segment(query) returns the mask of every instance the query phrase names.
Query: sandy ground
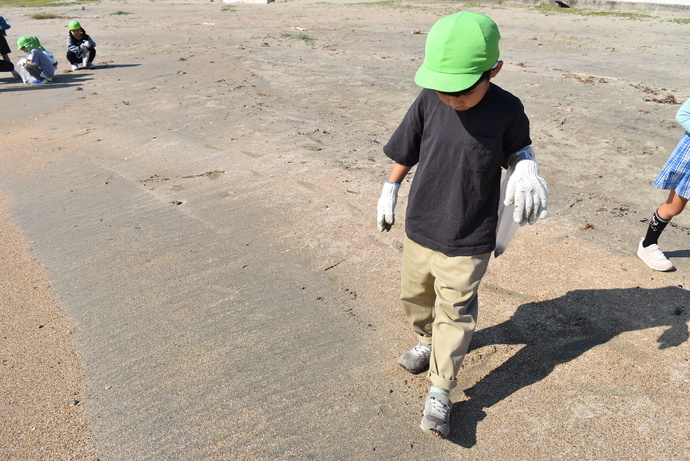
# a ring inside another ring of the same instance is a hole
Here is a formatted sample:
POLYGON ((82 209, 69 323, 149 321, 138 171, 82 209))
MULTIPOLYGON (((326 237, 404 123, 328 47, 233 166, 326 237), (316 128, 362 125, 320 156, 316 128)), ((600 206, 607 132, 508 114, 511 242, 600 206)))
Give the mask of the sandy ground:
POLYGON ((3 446, 0 451, 4 459, 95 459, 94 446, 80 404, 82 398, 81 367, 71 336, 70 325, 54 299, 42 268, 31 252, 30 246, 14 223, 8 219, 7 198, 1 197, 0 206, 3 218, 0 222, 0 256, 3 282, 0 286, 0 322, 2 326, 2 342, 0 348, 2 372, 0 391, 4 403, 1 414, 3 446))
MULTIPOLYGON (((77 319, 66 317, 39 259, 32 254, 31 228, 22 229, 21 188, 31 186, 42 171, 81 150, 115 171, 130 161, 133 180, 154 197, 194 209, 194 198, 209 191, 251 204, 260 202, 281 216, 281 225, 265 230, 274 240, 306 255, 314 269, 328 272, 354 302, 350 326, 390 367, 379 370, 404 404, 391 410, 409 420, 409 431, 416 431, 425 378, 407 376, 395 366, 396 357, 413 343, 396 302, 406 187, 402 189, 397 226, 385 235, 375 232, 375 203, 390 165, 380 151, 418 91, 411 78, 421 62, 425 33, 436 18, 460 9, 452 4, 313 2, 299 0, 262 5, 226 5, 210 2, 107 2, 40 9, 79 19, 98 44, 97 71, 66 72, 63 58, 54 84, 33 88, 2 78, 3 123, 3 138, 9 140, 0 175, 1 297, 0 390, 4 403, 0 413, 1 455, 8 459, 96 459, 100 440, 83 405, 90 395, 72 332, 77 319), (155 167, 146 162, 147 154, 161 160, 155 167)), ((654 274, 634 256, 651 213, 666 196, 649 185, 682 133, 673 119, 679 103, 690 97, 690 68, 679 64, 685 57, 688 25, 672 22, 668 16, 633 19, 566 12, 545 13, 521 6, 472 6, 494 17, 502 31, 502 58, 507 62, 495 83, 521 97, 532 120, 533 142, 551 192, 549 219, 521 230, 506 254, 492 262, 482 288, 480 325, 453 394, 453 431, 447 441, 428 440, 415 432, 407 458, 414 458, 414 444, 443 456, 467 459, 690 459, 690 410, 686 404, 690 370, 687 276, 690 271, 690 216, 680 216, 664 234, 662 244, 679 271, 654 274)), ((10 43, 19 35, 36 35, 60 59, 67 19, 31 20, 27 9, 14 8, 1 11, 11 25, 10 43)), ((249 448, 233 452, 232 440, 225 440, 227 457, 261 457, 249 448)))

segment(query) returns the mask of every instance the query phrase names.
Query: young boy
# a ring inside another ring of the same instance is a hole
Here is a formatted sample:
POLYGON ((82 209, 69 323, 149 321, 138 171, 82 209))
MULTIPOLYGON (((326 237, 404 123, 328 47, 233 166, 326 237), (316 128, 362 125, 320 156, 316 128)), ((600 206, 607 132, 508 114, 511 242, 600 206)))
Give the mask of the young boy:
POLYGON ((72 70, 76 70, 80 68, 90 69, 94 68, 93 61, 96 55, 96 42, 85 32, 78 20, 71 20, 68 25, 69 31, 67 41, 67 50, 66 57, 70 63, 72 70))
POLYGON ((509 166, 512 173, 507 187, 505 205, 515 204, 513 219, 522 224, 531 223, 546 216, 547 188, 539 173, 530 145, 529 122, 519 99, 490 82, 501 70, 503 62, 499 60, 499 32, 495 23, 486 15, 465 11, 441 18, 428 33, 424 62, 416 73, 415 82, 423 89, 384 148, 384 153, 395 162, 378 203, 378 226, 380 231, 389 230, 394 222, 394 209, 401 182, 413 166, 418 166, 409 194, 403 256, 401 301, 408 321, 420 342, 398 360, 401 367, 414 374, 427 370, 432 385, 426 400, 421 427, 444 437, 449 433, 450 391, 457 385, 456 376, 475 329, 478 308, 477 291, 496 244, 501 168, 509 166))
POLYGON ((27 56, 19 62, 20 69, 19 73, 25 83, 42 84, 51 81, 54 75, 57 64, 52 55, 43 48, 37 38, 32 36, 23 36, 18 39, 17 46, 19 50, 26 52, 27 56))

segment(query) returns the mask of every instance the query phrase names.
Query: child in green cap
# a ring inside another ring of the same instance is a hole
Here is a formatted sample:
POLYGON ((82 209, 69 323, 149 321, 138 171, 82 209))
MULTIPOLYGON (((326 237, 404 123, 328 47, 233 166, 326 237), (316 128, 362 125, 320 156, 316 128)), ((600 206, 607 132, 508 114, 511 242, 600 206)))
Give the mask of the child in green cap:
POLYGON ((18 62, 19 74, 24 83, 41 84, 51 82, 57 68, 58 64, 53 55, 44 48, 37 37, 33 36, 23 36, 18 39, 17 46, 18 50, 23 51, 28 54, 18 62))
POLYGON ((449 434, 450 390, 457 386, 456 375, 467 351, 476 324, 478 305, 478 288, 496 244, 502 167, 510 172, 503 205, 513 208, 512 218, 520 224, 533 223, 546 216, 548 192, 530 146, 529 120, 519 99, 491 82, 504 65, 499 59, 499 31, 493 20, 482 14, 466 11, 441 18, 428 32, 424 62, 415 75, 415 83, 423 89, 383 150, 395 163, 378 202, 378 229, 388 231, 394 223, 394 211, 401 182, 413 166, 417 167, 409 193, 403 255, 401 300, 407 319, 419 343, 399 358, 399 365, 414 374, 427 370, 432 385, 426 400, 421 427, 444 437, 449 434))
POLYGON ((96 55, 96 44, 90 36, 85 31, 77 20, 73 20, 68 23, 69 32, 67 40, 67 50, 66 57, 70 63, 72 70, 76 70, 80 68, 94 68, 93 61, 96 55))

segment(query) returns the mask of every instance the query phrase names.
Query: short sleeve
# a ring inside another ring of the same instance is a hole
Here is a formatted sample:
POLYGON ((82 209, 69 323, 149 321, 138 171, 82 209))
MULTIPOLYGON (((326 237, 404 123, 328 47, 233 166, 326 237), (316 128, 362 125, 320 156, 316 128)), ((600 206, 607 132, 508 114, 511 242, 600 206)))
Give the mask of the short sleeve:
POLYGON ((688 99, 681 107, 677 112, 676 119, 686 132, 690 133, 690 99, 688 99))
POLYGON ((420 150, 424 125, 423 92, 417 98, 411 106, 402 121, 393 134, 383 150, 386 155, 397 163, 406 166, 415 166, 419 161, 420 150))

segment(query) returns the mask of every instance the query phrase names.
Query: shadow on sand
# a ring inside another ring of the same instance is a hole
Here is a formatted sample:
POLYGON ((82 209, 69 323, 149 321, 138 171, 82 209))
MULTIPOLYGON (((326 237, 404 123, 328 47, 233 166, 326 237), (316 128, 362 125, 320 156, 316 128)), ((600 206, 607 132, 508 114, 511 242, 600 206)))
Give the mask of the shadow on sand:
POLYGON ((688 321, 690 310, 690 292, 679 287, 667 287, 656 289, 643 289, 579 290, 569 292, 562 297, 551 300, 520 305, 509 321, 476 332, 472 340, 471 350, 494 344, 525 344, 517 353, 470 388, 465 390, 468 400, 453 404, 451 412, 451 431, 448 436, 448 440, 467 448, 475 446, 477 425, 486 415, 483 410, 508 397, 512 394, 545 378, 559 365, 575 359, 594 347, 605 343, 624 332, 641 330, 657 327, 668 327, 657 339, 659 350, 677 346, 688 340, 688 321))
POLYGON ((25 84, 19 79, 7 78, 9 79, 0 79, 0 92, 32 91, 35 90, 50 90, 56 88, 78 86, 93 79, 91 75, 84 73, 85 74, 69 73, 55 74, 52 82, 50 83, 34 85, 30 84, 25 84))
POLYGON ((75 71, 62 72, 58 71, 55 75, 52 82, 48 84, 35 85, 27 84, 23 84, 20 79, 15 79, 9 73, 4 73, 0 74, 0 92, 5 92, 26 91, 30 89, 40 89, 47 90, 51 88, 76 86, 93 79, 91 72, 103 69, 137 67, 142 64, 112 64, 107 64, 98 65, 92 69, 82 69, 75 71))
POLYGON ((672 258, 690 258, 690 250, 677 250, 675 251, 664 251, 664 253, 667 257, 672 258))
POLYGON ((137 67, 142 65, 140 64, 117 64, 109 63, 107 64, 101 64, 97 65, 92 69, 88 69, 91 70, 95 70, 111 68, 122 68, 137 67))

